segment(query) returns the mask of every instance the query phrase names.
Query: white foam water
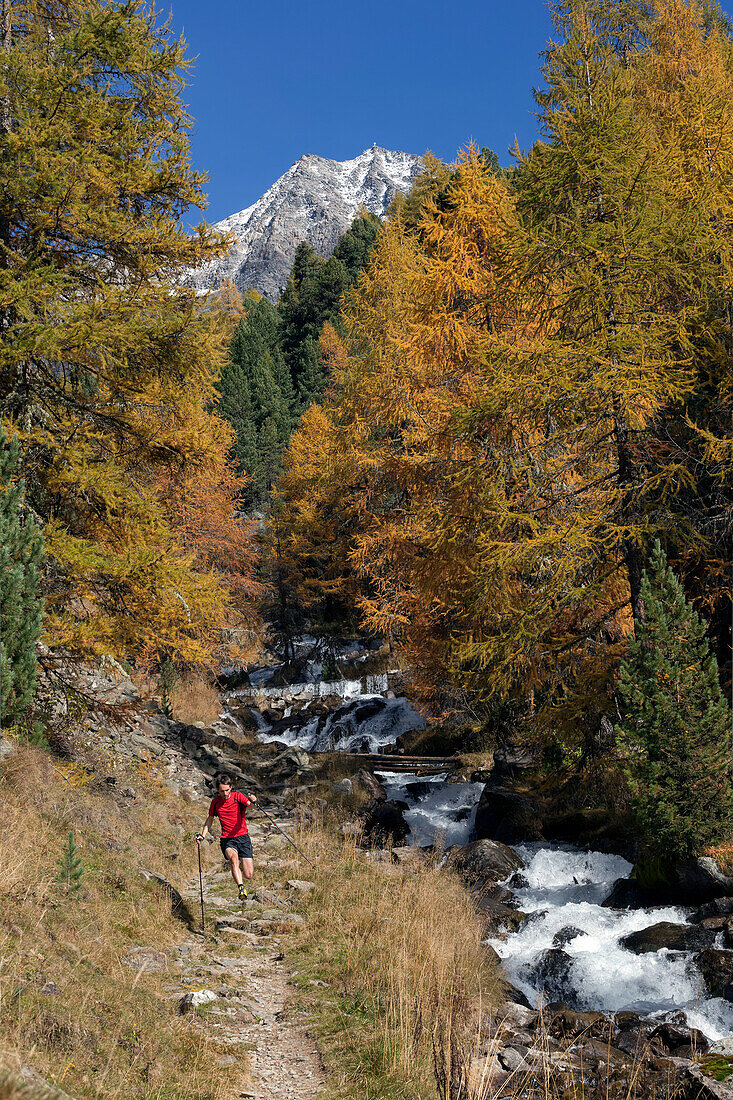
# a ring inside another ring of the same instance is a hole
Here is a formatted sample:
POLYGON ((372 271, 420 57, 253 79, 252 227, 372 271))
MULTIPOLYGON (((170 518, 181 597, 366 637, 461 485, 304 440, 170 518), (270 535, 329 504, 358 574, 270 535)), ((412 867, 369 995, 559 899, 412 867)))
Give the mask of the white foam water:
POLYGON ((425 720, 404 698, 388 699, 381 695, 363 694, 349 700, 327 715, 314 717, 301 726, 296 725, 280 730, 269 729, 258 734, 261 741, 277 741, 303 748, 307 751, 326 751, 378 753, 381 748, 394 744, 399 736, 411 730, 424 728, 425 720))
POLYGON ((427 846, 441 842, 445 847, 464 844, 469 841, 473 832, 477 804, 483 787, 483 783, 445 783, 447 773, 425 777, 414 774, 377 771, 376 774, 384 785, 388 798, 406 802, 409 807, 403 815, 410 828, 407 843, 419 846, 427 846))
POLYGON ((632 866, 617 855, 530 844, 516 846, 517 853, 525 860, 525 868, 507 881, 521 910, 531 915, 515 934, 489 940, 502 959, 509 979, 538 1004, 543 994, 535 971, 547 951, 558 945, 570 960, 564 980, 573 991, 579 1008, 614 1012, 628 1009, 648 1016, 675 1009, 683 1009, 690 1024, 715 1041, 733 1033, 733 1004, 706 996, 704 984, 690 953, 664 950, 637 955, 621 946, 621 937, 664 920, 677 924, 687 923, 686 910, 673 907, 639 910, 615 910, 599 905, 609 895, 614 879, 629 875, 632 866))
MULTIPOLYGON (((256 683, 254 679, 255 674, 251 674, 252 686, 239 688, 230 692, 228 697, 232 699, 260 698, 305 699, 313 699, 328 696, 336 696, 344 700, 354 699, 364 694, 374 694, 386 692, 388 688, 388 673, 380 673, 365 676, 360 679, 327 681, 317 679, 286 685, 274 685, 266 683, 262 674, 256 683)), ((270 670, 262 670, 263 674, 270 670)))

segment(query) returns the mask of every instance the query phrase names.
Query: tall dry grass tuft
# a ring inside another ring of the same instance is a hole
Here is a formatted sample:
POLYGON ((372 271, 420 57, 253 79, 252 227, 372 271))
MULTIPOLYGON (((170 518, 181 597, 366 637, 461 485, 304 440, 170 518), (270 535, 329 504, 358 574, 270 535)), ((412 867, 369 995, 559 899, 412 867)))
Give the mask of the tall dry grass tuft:
POLYGON ((500 997, 500 983, 488 952, 481 946, 481 921, 458 879, 431 861, 417 856, 407 864, 374 863, 352 838, 339 839, 319 823, 302 824, 297 838, 316 867, 317 886, 309 902, 309 921, 298 964, 311 1001, 315 987, 307 983, 326 981, 330 988, 319 997, 315 1008, 324 1048, 339 1096, 432 1097, 453 1098, 466 1069, 482 1012, 500 997))
POLYGON ((218 718, 221 707, 221 701, 215 686, 202 675, 190 674, 176 682, 170 693, 172 717, 181 722, 192 725, 199 721, 208 727, 218 718))
MULTIPOLYGON (((0 1053, 2 1064, 15 1074, 27 1064, 55 1086, 75 1096, 101 1096, 121 1100, 144 1097, 159 1100, 216 1100, 232 1089, 230 1080, 244 1069, 225 1070, 215 1062, 218 1053, 205 1033, 177 1014, 163 987, 170 979, 167 949, 188 935, 186 928, 172 916, 170 902, 143 879, 142 868, 160 872, 178 886, 195 875, 195 846, 185 840, 194 822, 183 821, 180 807, 154 785, 134 807, 93 786, 92 780, 67 770, 39 749, 20 745, 3 762, 0 790, 4 826, 0 836, 0 1053), (63 843, 73 828, 84 870, 79 896, 70 896, 56 879, 63 843), (159 951, 164 968, 159 974, 136 971, 123 962, 137 946, 159 951)), ((24 1095, 9 1077, 4 1086, 9 1096, 24 1095)))

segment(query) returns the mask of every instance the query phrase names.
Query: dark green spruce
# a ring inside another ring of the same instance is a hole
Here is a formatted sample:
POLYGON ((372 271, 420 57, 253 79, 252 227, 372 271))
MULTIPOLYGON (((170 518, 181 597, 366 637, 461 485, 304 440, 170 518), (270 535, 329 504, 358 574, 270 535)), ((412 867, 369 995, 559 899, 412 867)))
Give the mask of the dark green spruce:
POLYGON ((3 727, 10 727, 26 712, 34 696, 37 674, 36 644, 41 632, 44 602, 39 592, 43 542, 40 527, 24 509, 24 482, 18 478, 20 447, 17 437, 9 441, 0 426, 0 715, 3 727))
POLYGON ((657 541, 647 570, 642 574, 641 597, 644 616, 635 620, 636 635, 621 668, 619 691, 622 702, 622 719, 616 730, 617 742, 632 796, 633 808, 647 859, 665 864, 694 857, 730 836, 733 819, 733 777, 731 765, 731 711, 721 691, 716 660, 710 650, 704 624, 690 604, 657 541))

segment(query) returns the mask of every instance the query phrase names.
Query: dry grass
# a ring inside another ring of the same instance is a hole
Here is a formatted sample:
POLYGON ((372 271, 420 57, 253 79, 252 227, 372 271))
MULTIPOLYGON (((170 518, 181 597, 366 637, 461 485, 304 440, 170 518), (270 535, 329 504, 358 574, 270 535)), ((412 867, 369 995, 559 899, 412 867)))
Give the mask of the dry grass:
POLYGON ((724 874, 733 877, 733 838, 726 843, 709 849, 708 854, 715 859, 724 874))
POLYGON ((0 1052, 2 1064, 14 1072, 26 1063, 51 1083, 79 1097, 219 1100, 233 1072, 219 1067, 210 1039, 189 1017, 179 1017, 163 986, 172 974, 140 974, 120 961, 136 945, 161 951, 187 936, 186 928, 171 916, 170 903, 141 878, 140 867, 160 872, 175 883, 194 876, 194 845, 182 843, 193 824, 180 817, 181 809, 152 787, 144 809, 123 807, 75 773, 63 778, 41 750, 22 746, 4 761, 0 789, 4 826, 0 840, 0 877, 4 894, 0 915, 0 1052), (76 898, 55 880, 63 843, 73 828, 84 867, 81 890, 76 898))
POLYGON ((439 1082, 463 1071, 475 1044, 480 1016, 500 996, 500 985, 493 964, 480 943, 482 925, 459 880, 429 861, 418 858, 405 866, 373 864, 352 839, 338 840, 322 826, 309 823, 300 830, 299 841, 317 868, 317 887, 309 901, 309 921, 297 962, 300 982, 318 1023, 323 1051, 333 1083, 333 1095, 341 1098, 393 1098, 422 1100, 448 1094, 439 1082), (326 981, 327 989, 310 983, 326 981))
POLYGON ((215 686, 203 676, 193 674, 177 681, 170 694, 170 699, 173 717, 179 721, 191 725, 197 722, 202 722, 208 727, 217 719, 221 710, 221 701, 215 686))

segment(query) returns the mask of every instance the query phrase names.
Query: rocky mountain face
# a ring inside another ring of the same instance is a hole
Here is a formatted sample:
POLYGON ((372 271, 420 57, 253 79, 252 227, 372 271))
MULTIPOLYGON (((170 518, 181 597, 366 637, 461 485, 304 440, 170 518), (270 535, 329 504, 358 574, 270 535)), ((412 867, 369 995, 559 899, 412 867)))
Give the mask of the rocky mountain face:
POLYGON ((398 191, 406 192, 421 168, 421 158, 415 155, 386 150, 375 145, 354 159, 341 162, 310 154, 302 156, 255 204, 215 224, 217 230, 234 233, 236 241, 228 257, 202 266, 189 274, 190 281, 201 290, 215 288, 230 278, 242 292, 252 287, 275 302, 285 287, 297 245, 306 240, 319 255, 328 256, 361 207, 382 216, 398 191))

